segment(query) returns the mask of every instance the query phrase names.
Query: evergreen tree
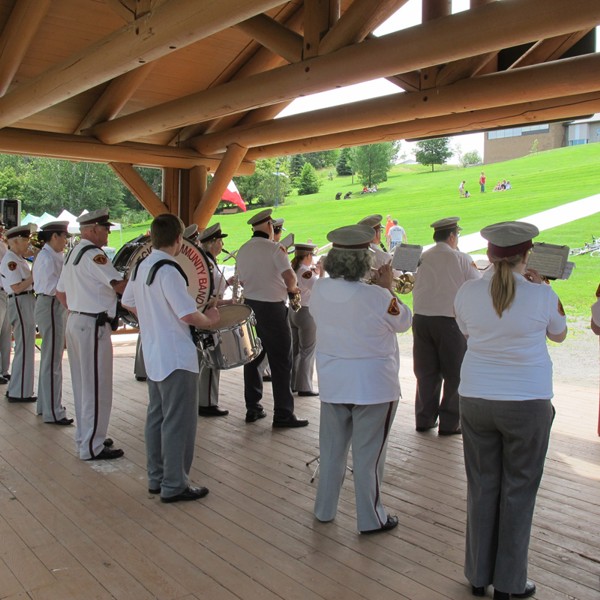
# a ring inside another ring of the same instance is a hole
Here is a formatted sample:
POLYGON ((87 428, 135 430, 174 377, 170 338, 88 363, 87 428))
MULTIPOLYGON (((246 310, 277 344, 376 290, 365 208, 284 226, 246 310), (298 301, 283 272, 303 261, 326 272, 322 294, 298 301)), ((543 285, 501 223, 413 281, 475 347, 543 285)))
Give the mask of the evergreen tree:
POLYGON ((303 167, 299 182, 298 191, 298 195, 306 195, 318 192, 320 185, 315 168, 308 161, 303 167))
POLYGON ((437 164, 442 165, 452 156, 452 152, 450 148, 450 139, 449 137, 424 140, 417 143, 417 149, 415 153, 416 161, 425 166, 431 165, 432 173, 434 170, 434 165, 437 164))
POLYGON ((343 148, 339 154, 336 166, 336 171, 339 176, 345 176, 352 175, 353 172, 351 164, 351 148, 343 148))
POLYGON ((291 157, 289 171, 290 169, 290 176, 293 180, 301 176, 302 169, 306 161, 304 156, 300 154, 296 154, 291 157))

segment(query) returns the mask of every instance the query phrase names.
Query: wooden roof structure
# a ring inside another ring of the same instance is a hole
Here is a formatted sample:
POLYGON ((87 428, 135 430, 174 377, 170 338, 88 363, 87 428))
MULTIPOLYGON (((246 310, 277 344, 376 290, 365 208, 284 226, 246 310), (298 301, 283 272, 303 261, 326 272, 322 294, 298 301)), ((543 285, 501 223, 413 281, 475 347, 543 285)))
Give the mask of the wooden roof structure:
POLYGON ((233 174, 251 174, 256 159, 402 139, 414 139, 579 117, 600 111, 600 55, 595 50, 595 28, 600 22, 600 2, 591 0, 471 0, 469 10, 451 15, 451 0, 422 0, 422 24, 376 38, 372 32, 409 0, 68 0, 0 0, 0 152, 108 163, 152 215, 168 211, 180 215, 185 222, 206 226, 233 174), (388 78, 405 93, 274 119, 294 98, 380 77, 388 78), (164 168, 163 198, 157 198, 134 169, 134 165, 164 168))

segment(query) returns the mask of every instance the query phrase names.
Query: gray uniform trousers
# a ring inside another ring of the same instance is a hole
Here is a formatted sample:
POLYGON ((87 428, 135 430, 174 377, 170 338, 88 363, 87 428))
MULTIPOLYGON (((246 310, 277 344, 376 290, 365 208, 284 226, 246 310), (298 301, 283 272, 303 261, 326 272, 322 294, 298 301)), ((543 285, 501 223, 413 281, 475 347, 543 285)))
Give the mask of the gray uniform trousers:
POLYGON ((33 398, 34 379, 35 328, 34 310, 35 306, 35 298, 33 294, 11 296, 8 301, 8 311, 9 319, 13 329, 15 342, 15 352, 13 360, 11 379, 8 386, 8 396, 16 398, 33 398))
POLYGON ((136 344, 136 351, 134 363, 134 377, 143 379, 148 377, 147 376, 144 360, 143 351, 141 343, 141 335, 139 335, 136 344))
POLYGON ((12 339, 12 331, 10 321, 8 314, 8 296, 4 290, 0 290, 0 374, 4 375, 9 374, 10 366, 10 359, 12 339))
POLYGON ((74 313, 70 313, 67 320, 66 335, 76 418, 76 426, 75 439, 77 452, 82 460, 87 460, 96 456, 103 450, 109 423, 112 405, 113 353, 110 324, 97 327, 95 317, 74 313))
POLYGON ((443 431, 455 431, 459 425, 459 406, 458 387, 460 383, 460 371, 466 348, 466 341, 453 317, 426 316, 415 314, 412 321, 413 341, 413 367, 417 383, 415 405, 416 427, 434 427, 439 415, 439 429, 443 431))
POLYGON ((43 422, 55 422, 66 417, 66 410, 62 405, 62 361, 65 341, 66 311, 62 305, 54 296, 38 295, 35 308, 35 321, 42 339, 40 363, 38 381, 38 393, 37 414, 43 414, 43 422))
POLYGON ((308 307, 303 307, 297 312, 289 310, 289 317, 292 334, 293 355, 292 378, 292 389, 305 392, 313 392, 313 387, 312 383, 315 363, 316 339, 316 325, 308 307))
POLYGON ((387 520, 387 514, 381 500, 380 485, 383 479, 388 437, 398 405, 398 401, 389 403, 367 405, 337 404, 321 402, 319 441, 320 445, 320 462, 319 479, 314 512, 317 519, 324 522, 333 520, 336 514, 340 491, 345 477, 348 452, 351 443, 358 531, 366 531, 380 528, 387 520))
POLYGON ((219 393, 220 371, 219 369, 212 369, 203 364, 201 352, 198 352, 199 366, 199 378, 198 382, 199 388, 199 407, 205 407, 218 406, 219 402, 219 393))
POLYGON ((541 480, 554 412, 550 400, 500 401, 460 397, 460 403, 465 465, 468 483, 465 575, 473 586, 493 585, 495 589, 509 593, 522 593, 526 587, 528 548, 537 491, 541 480))
POLYGON ((148 379, 149 401, 145 432, 147 451, 147 465, 149 489, 161 489, 161 497, 177 496, 189 486, 189 474, 194 456, 194 452, 198 413, 198 374, 178 368, 162 381, 158 382, 148 379))

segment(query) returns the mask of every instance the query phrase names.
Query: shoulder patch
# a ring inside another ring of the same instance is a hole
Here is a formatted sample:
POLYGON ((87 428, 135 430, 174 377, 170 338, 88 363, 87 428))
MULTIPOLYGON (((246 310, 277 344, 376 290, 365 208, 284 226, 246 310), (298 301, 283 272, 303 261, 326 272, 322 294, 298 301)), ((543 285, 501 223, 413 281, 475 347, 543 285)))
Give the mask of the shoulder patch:
POLYGON ((101 253, 100 253, 93 257, 93 262, 97 263, 95 264, 103 265, 107 264, 108 260, 108 259, 105 254, 101 253))
POLYGON ((15 271, 17 267, 17 263, 13 261, 9 261, 7 265, 9 270, 11 271, 15 271))
POLYGON ((309 271, 305 271, 302 275, 302 278, 306 279, 310 279, 311 278, 313 274, 312 271, 308 270, 309 271))
POLYGON ((389 305, 387 310, 388 314, 390 314, 394 316, 398 316, 400 313, 400 307, 397 298, 393 297, 389 305))
POLYGON ((564 308, 559 298, 558 303, 558 311, 561 316, 566 316, 565 313, 564 308))

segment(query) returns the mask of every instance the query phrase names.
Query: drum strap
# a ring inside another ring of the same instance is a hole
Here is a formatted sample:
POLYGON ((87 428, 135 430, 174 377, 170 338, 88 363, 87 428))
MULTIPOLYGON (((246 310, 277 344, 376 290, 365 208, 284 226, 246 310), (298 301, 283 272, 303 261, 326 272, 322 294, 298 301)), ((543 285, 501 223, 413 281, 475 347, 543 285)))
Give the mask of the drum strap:
POLYGON ((158 261, 150 268, 146 282, 146 285, 151 285, 155 278, 157 272, 162 266, 166 265, 170 265, 177 269, 184 279, 189 288, 189 282, 187 277, 185 273, 179 264, 175 261, 167 259, 163 259, 158 261))

